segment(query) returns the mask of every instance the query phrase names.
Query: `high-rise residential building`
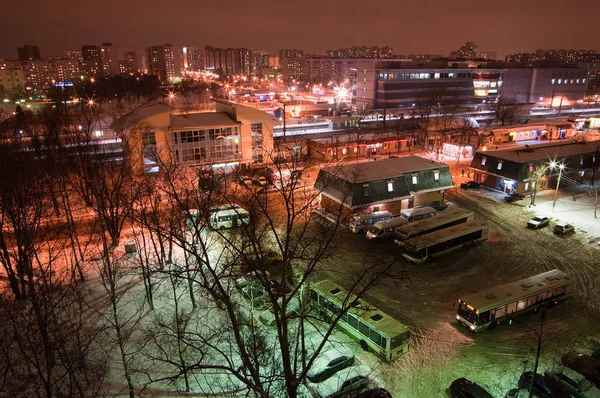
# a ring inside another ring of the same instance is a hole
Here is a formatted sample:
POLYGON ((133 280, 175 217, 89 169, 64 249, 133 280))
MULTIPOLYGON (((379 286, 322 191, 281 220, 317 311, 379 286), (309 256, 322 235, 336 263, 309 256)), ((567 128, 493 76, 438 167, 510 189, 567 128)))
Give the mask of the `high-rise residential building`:
POLYGON ((0 67, 0 92, 7 94, 16 92, 25 88, 26 81, 25 76, 22 69, 18 67, 10 67, 2 65, 0 67))
POLYGON ((176 77, 180 76, 180 71, 179 67, 172 44, 165 44, 161 46, 153 46, 146 49, 148 73, 157 75, 162 82, 172 82, 176 77))
POLYGON ((265 51, 259 50, 253 50, 251 55, 251 59, 250 74, 257 74, 262 73, 260 72, 269 68, 269 55, 265 51))
POLYGON ((463 45, 457 50, 451 52, 450 57, 453 59, 476 59, 478 51, 477 50, 477 46, 474 42, 470 41, 463 45))
POLYGON ((205 68, 209 70, 213 70, 220 74, 226 75, 249 74, 251 65, 251 54, 250 50, 243 48, 231 48, 223 49, 210 46, 205 46, 205 68))
POLYGON ((19 61, 36 60, 41 59, 39 46, 31 45, 25 45, 23 47, 19 47, 17 48, 18 56, 19 61))
POLYGON ((81 47, 82 60, 81 69, 83 73, 89 76, 102 76, 103 72, 101 52, 99 46, 93 45, 85 45, 81 47))
POLYGON ((119 68, 119 63, 117 54, 115 49, 113 48, 112 43, 104 42, 100 48, 100 54, 102 69, 102 73, 104 76, 115 75, 120 73, 119 68))
POLYGON ((182 68, 187 71, 198 71, 203 69, 202 56, 201 52, 199 51, 197 47, 191 46, 184 46, 182 49, 182 68))
POLYGON ((64 58, 69 59, 75 60, 79 62, 82 62, 83 60, 82 55, 82 51, 80 50, 68 50, 64 52, 64 58))
POLYGON ((370 47, 366 46, 357 47, 359 46, 355 46, 350 48, 344 48, 333 50, 327 50, 326 54, 328 58, 373 58, 377 59, 388 58, 393 58, 393 49, 386 46, 382 47, 374 46, 370 47))
POLYGON ((476 55, 476 59, 483 59, 487 60, 494 61, 496 60, 497 56, 496 52, 491 52, 487 51, 485 52, 478 52, 476 55))
POLYGON ((131 51, 124 54, 124 59, 126 66, 125 73, 137 73, 139 69, 138 62, 138 57, 136 52, 131 51))
POLYGON ((281 49, 283 50, 279 50, 279 57, 280 59, 285 58, 303 58, 304 56, 304 52, 303 50, 293 49, 281 49))

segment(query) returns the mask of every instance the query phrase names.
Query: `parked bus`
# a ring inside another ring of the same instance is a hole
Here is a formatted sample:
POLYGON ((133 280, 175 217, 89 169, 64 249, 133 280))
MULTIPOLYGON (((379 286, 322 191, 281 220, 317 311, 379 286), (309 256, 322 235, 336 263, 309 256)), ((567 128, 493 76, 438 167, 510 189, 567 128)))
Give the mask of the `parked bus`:
POLYGON ((372 351, 386 361, 391 361, 408 352, 409 346, 410 332, 409 328, 390 316, 361 299, 357 299, 354 294, 350 294, 342 287, 329 280, 324 280, 310 285, 310 300, 320 312, 328 318, 337 316, 342 308, 349 308, 336 324, 351 337, 359 342, 363 349, 372 351))
POLYGON ((537 275, 486 290, 476 294, 470 295, 458 300, 457 321, 474 332, 494 327, 509 318, 508 315, 518 315, 527 311, 540 308, 540 306, 548 307, 571 297, 575 289, 575 281, 562 271, 555 269, 537 275))
POLYGON ((211 228, 216 229, 220 229, 233 228, 239 226, 243 224, 249 224, 249 216, 248 212, 244 209, 238 206, 239 207, 222 210, 211 211, 209 218, 211 228))
POLYGON ((392 218, 392 214, 387 211, 379 211, 366 214, 361 214, 353 216, 350 221, 349 226, 350 230, 354 233, 371 230, 374 226, 374 224, 380 221, 388 220, 392 218))
POLYGON ((489 227, 485 224, 476 220, 472 220, 465 223, 460 224, 444 229, 400 242, 400 245, 403 251, 403 257, 414 263, 419 264, 430 261, 433 258, 445 255, 458 250, 473 247, 478 243, 487 241, 489 227))
POLYGON ((403 210, 399 216, 406 219, 409 223, 420 220, 429 218, 434 216, 438 213, 433 207, 427 206, 420 206, 409 209, 403 210))
POLYGON ((395 217, 388 220, 380 221, 374 224, 372 230, 366 232, 366 237, 368 240, 389 238, 394 236, 396 228, 408 224, 408 222, 405 218, 401 217, 395 217))
POLYGON ((474 215, 473 211, 453 207, 433 217, 406 225, 397 227, 395 232, 396 232, 397 241, 403 241, 463 223, 473 220, 474 215))

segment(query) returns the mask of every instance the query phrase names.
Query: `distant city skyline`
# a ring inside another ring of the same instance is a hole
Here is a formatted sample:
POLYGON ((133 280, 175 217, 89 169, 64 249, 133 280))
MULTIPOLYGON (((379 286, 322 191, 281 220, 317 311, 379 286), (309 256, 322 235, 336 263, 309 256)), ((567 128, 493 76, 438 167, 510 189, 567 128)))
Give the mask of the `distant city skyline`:
POLYGON ((375 6, 367 6, 360 0, 347 0, 343 2, 310 2, 304 5, 271 0, 258 0, 249 7, 247 2, 236 0, 204 6, 187 1, 166 5, 156 0, 148 0, 143 4, 105 0, 100 7, 69 0, 61 1, 60 8, 53 3, 36 3, 27 0, 8 4, 3 9, 3 33, 0 40, 0 57, 17 58, 17 47, 27 44, 40 46, 42 57, 62 55, 65 50, 76 49, 88 44, 99 45, 103 42, 112 42, 119 54, 132 50, 142 54, 145 47, 170 43, 179 46, 188 45, 260 49, 272 53, 285 48, 299 48, 310 54, 343 47, 360 46, 391 46, 396 54, 412 54, 433 53, 447 55, 468 41, 474 41, 481 51, 494 51, 502 59, 506 54, 534 51, 539 48, 570 49, 600 49, 600 33, 593 30, 595 16, 600 14, 600 2, 577 0, 566 4, 557 0, 547 0, 542 7, 532 2, 505 1, 502 5, 465 0, 444 4, 431 0, 405 4, 390 0, 382 0, 375 6))

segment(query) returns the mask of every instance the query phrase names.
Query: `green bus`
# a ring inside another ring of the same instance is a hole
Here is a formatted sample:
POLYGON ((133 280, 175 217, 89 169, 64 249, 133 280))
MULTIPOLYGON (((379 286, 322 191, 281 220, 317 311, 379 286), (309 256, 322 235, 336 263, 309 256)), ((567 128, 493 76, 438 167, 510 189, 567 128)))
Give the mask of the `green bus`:
POLYGON ((461 249, 465 250, 475 246, 475 244, 487 241, 489 228, 488 225, 476 220, 473 220, 412 238, 405 241, 397 241, 403 252, 403 257, 412 262, 417 264, 421 264, 429 261, 434 258, 448 254, 461 249))
POLYGON ((382 311, 370 305, 362 299, 357 299, 355 295, 350 293, 340 286, 329 280, 324 280, 310 285, 310 300, 315 309, 319 311, 327 321, 338 316, 342 309, 347 309, 336 325, 352 338, 359 342, 363 349, 372 351, 384 360, 390 362, 409 351, 410 332, 409 328, 382 311))
POLYGON ((546 307, 556 304, 569 298, 573 295, 576 283, 572 278, 560 270, 555 269, 537 275, 503 285, 494 287, 479 293, 473 294, 458 300, 458 309, 456 317, 457 321, 474 332, 494 327, 504 321, 508 320, 514 315, 518 315, 527 311, 536 310, 541 306, 546 307))

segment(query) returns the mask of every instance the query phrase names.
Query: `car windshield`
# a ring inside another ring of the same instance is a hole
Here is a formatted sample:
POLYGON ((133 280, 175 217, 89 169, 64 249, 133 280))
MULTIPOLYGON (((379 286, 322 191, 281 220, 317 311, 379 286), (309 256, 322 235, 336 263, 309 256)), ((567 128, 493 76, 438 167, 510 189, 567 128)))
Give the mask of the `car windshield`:
POLYGON ((537 217, 535 217, 531 220, 535 221, 539 221, 537 222, 542 221, 542 218, 538 217, 537 217))

